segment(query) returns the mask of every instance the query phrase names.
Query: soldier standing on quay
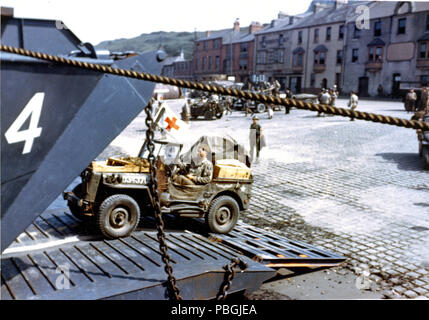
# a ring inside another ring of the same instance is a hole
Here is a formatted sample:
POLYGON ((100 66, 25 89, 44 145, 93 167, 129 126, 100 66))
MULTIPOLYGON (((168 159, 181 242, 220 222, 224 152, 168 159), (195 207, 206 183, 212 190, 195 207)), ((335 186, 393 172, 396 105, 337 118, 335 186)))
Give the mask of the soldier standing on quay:
POLYGON ((249 141, 250 143, 250 159, 251 163, 253 162, 255 150, 256 148, 256 163, 260 162, 259 161, 259 156, 261 148, 261 143, 262 129, 258 122, 259 119, 255 116, 253 118, 253 122, 250 127, 249 141))
MULTIPOLYGON (((351 111, 354 111, 356 108, 358 104, 358 97, 354 91, 351 91, 350 95, 350 99, 348 103, 349 108, 350 106, 351 111)), ((352 116, 350 120, 350 121, 354 121, 354 117, 352 116)))
MULTIPOLYGON (((322 89, 321 94, 320 93, 318 97, 319 103, 320 104, 329 105, 330 103, 331 97, 326 89, 322 89)), ((323 113, 320 111, 318 111, 318 115, 316 116, 320 117, 323 113)))
POLYGON ((405 101, 405 110, 406 108, 407 112, 411 112, 410 111, 414 113, 415 111, 415 106, 417 98, 417 96, 413 89, 410 89, 406 96, 405 101))
MULTIPOLYGON (((285 89, 285 94, 287 99, 291 99, 292 97, 292 93, 290 89, 288 88, 285 89)), ((285 114, 289 114, 290 112, 290 108, 292 108, 288 105, 289 106, 285 106, 285 114)))

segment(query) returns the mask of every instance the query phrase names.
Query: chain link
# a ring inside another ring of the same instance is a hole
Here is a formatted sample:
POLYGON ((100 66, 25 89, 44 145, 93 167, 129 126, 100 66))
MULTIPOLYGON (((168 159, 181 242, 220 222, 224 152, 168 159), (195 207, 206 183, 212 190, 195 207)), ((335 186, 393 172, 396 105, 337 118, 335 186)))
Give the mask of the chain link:
POLYGON ((272 95, 268 95, 220 87, 202 83, 154 75, 148 73, 140 72, 85 62, 28 50, 5 45, 1 44, 0 50, 7 52, 31 57, 43 60, 71 65, 77 67, 110 74, 165 84, 171 85, 184 88, 199 90, 203 91, 246 99, 264 103, 279 105, 287 107, 295 107, 298 109, 321 112, 328 114, 336 115, 397 126, 429 131, 429 124, 421 121, 410 120, 387 116, 335 107, 327 105, 310 103, 293 99, 276 97, 272 95))
POLYGON ((164 222, 162 217, 158 191, 158 184, 156 176, 156 158, 154 154, 155 146, 153 142, 154 138, 154 130, 152 114, 153 110, 153 100, 151 100, 145 108, 146 118, 145 123, 147 127, 146 136, 147 145, 149 153, 148 158, 150 165, 150 191, 152 198, 152 205, 154 209, 154 213, 156 220, 157 236, 159 243, 159 247, 162 255, 162 259, 165 265, 164 269, 168 276, 170 294, 171 292, 176 300, 183 300, 180 294, 180 291, 176 284, 176 280, 173 274, 173 270, 170 264, 171 259, 168 253, 168 248, 164 228, 164 222))
POLYGON ((223 267, 226 271, 225 275, 224 280, 219 291, 216 299, 219 300, 225 300, 228 294, 228 291, 235 276, 235 271, 234 269, 237 265, 241 270, 245 270, 247 268, 247 264, 245 262, 238 258, 232 258, 230 263, 226 265, 223 267))

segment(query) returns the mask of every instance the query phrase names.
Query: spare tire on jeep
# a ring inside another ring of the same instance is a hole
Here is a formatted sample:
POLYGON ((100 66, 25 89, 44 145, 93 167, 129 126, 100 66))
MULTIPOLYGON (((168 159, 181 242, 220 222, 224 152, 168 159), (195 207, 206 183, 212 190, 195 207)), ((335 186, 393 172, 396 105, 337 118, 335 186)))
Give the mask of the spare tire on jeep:
POLYGON ((140 209, 138 203, 130 196, 123 194, 115 194, 108 197, 101 203, 96 219, 96 226, 105 237, 112 239, 129 236, 136 228, 140 219, 140 209))

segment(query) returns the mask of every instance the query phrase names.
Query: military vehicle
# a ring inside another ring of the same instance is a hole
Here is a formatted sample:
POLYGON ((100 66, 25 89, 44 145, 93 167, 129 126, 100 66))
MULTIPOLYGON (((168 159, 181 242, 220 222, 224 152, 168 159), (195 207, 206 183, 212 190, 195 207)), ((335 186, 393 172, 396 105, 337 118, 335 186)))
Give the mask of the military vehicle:
MULTIPOLYGON (((429 131, 418 131, 419 151, 419 155, 424 158, 423 159, 423 166, 425 170, 429 170, 429 131)), ((423 119, 423 121, 429 123, 429 114, 426 114, 423 119)))
MULTIPOLYGON (((199 146, 203 144, 209 147, 214 168, 213 180, 208 185, 181 186, 176 184, 169 179, 177 173, 178 169, 176 164, 183 145, 162 140, 154 140, 157 159, 157 176, 161 198, 161 204, 166 212, 185 217, 205 218, 207 225, 212 232, 221 233, 228 233, 234 228, 239 216, 239 212, 248 208, 252 184, 253 180, 249 168, 245 163, 250 164, 248 156, 244 148, 229 138, 203 136, 194 144, 188 152, 180 156, 180 162, 189 164, 197 158, 196 152, 199 146)), ((145 141, 137 158, 119 158, 111 157, 105 161, 93 161, 81 174, 82 182, 74 188, 73 192, 64 192, 64 199, 68 201, 68 206, 75 217, 85 220, 93 218, 97 229, 106 237, 111 239, 128 236, 135 230, 140 219, 141 211, 151 215, 153 211, 150 189, 148 185, 150 181, 147 142, 145 141)))
POLYGON ((223 117, 224 108, 220 101, 219 97, 216 95, 212 95, 207 98, 203 97, 203 98, 192 99, 190 107, 190 115, 192 120, 196 120, 200 117, 205 117, 203 118, 207 120, 220 119, 223 117))

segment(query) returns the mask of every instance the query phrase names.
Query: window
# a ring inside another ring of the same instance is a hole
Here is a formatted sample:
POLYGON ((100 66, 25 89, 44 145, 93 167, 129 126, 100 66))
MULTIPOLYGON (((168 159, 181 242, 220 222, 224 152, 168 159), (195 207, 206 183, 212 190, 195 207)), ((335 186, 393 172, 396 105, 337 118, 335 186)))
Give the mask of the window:
POLYGON ((204 50, 207 50, 207 41, 205 41, 204 40, 203 45, 204 50))
POLYGON ((206 64, 206 57, 203 57, 202 60, 202 68, 201 68, 203 72, 205 70, 206 64))
POLYGON ((406 18, 400 18, 402 19, 398 19, 398 25, 397 34, 405 34, 406 30, 406 18))
POLYGON ((331 29, 332 29, 331 27, 327 27, 326 32, 326 41, 330 41, 331 39, 331 29))
POLYGON ((208 59, 208 70, 212 70, 212 56, 209 56, 208 59))
POLYGON ((427 15, 426 20, 426 31, 429 31, 429 15, 427 15))
POLYGON ((314 64, 324 65, 325 63, 326 53, 323 51, 319 51, 321 52, 315 52, 314 57, 314 64))
POLYGON ((261 47, 264 48, 266 47, 266 39, 264 35, 261 40, 261 47))
POLYGON ((428 59, 429 57, 429 41, 424 41, 426 42, 420 42, 419 51, 419 58, 422 59, 428 59))
POLYGON ((257 63, 260 64, 265 64, 266 62, 266 52, 261 52, 257 54, 257 63))
POLYGON ((356 38, 360 38, 361 31, 360 27, 359 29, 355 23, 354 32, 354 33, 353 37, 356 38))
POLYGON ((278 62, 280 63, 284 63, 284 50, 279 50, 279 53, 278 60, 279 58, 278 62))
POLYGON ((340 25, 339 27, 339 31, 338 38, 339 40, 344 38, 344 25, 340 25))
POLYGON ((304 32, 300 31, 298 33, 298 44, 301 44, 303 40, 303 33, 304 32))
POLYGON ((314 43, 317 43, 319 39, 319 29, 314 29, 314 43))
POLYGON ((421 75, 420 78, 421 86, 423 87, 428 86, 429 82, 429 75, 421 75))
POLYGON ((248 50, 248 43, 242 43, 240 46, 240 52, 247 52, 248 50))
POLYGON ((352 52, 352 58, 351 62, 353 63, 358 61, 359 51, 359 49, 353 49, 352 52))
POLYGON ((368 61, 374 62, 381 61, 382 61, 383 55, 383 47, 381 46, 373 46, 369 47, 369 52, 368 61))
POLYGON ((342 64, 343 58, 343 51, 341 50, 337 50, 336 61, 337 64, 342 64))
POLYGON ((302 67, 303 65, 303 54, 298 54, 297 53, 295 62, 297 67, 302 67))
POLYGON ((310 77, 310 86, 313 87, 315 86, 315 75, 313 72, 310 77))
POLYGON ((217 49, 219 48, 219 39, 215 39, 213 43, 214 48, 217 49))
POLYGON ((374 36, 381 36, 381 30, 382 22, 380 21, 376 21, 374 24, 374 36))
POLYGON ((217 56, 215 58, 215 70, 218 71, 219 71, 220 65, 220 58, 221 57, 217 56))
POLYGON ((239 70, 246 71, 248 67, 248 63, 247 59, 241 59, 239 62, 239 70))
POLYGON ((279 36, 279 44, 280 46, 284 44, 285 40, 284 36, 285 35, 281 34, 279 36))
POLYGON ((199 63, 199 59, 200 58, 196 57, 195 62, 195 71, 198 71, 199 63))

